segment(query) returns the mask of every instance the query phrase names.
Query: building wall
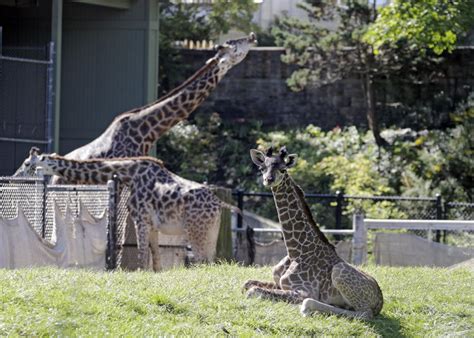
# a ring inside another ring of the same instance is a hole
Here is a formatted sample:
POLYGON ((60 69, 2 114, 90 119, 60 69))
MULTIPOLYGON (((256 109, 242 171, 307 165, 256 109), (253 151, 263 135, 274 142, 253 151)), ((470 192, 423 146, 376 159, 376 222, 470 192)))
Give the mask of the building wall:
MULTIPOLYGON (((46 125, 45 117, 46 105, 46 65, 37 63, 30 63, 5 60, 1 60, 0 65, 0 137, 9 139, 36 140, 44 141, 46 137, 45 129, 46 125)), ((47 44, 50 40, 50 17, 51 5, 49 0, 39 0, 38 6, 17 8, 6 6, 0 6, 0 27, 2 27, 2 56, 24 58, 46 61, 47 57, 47 44)), ((12 174, 27 155, 33 143, 15 142, 8 140, 0 140, 0 176, 12 174)))
POLYGON ((152 101, 156 98, 158 25, 158 9, 156 0, 131 1, 132 6, 129 10, 114 9, 83 4, 64 3, 63 34, 60 119, 60 153, 66 153, 87 143, 102 133, 117 114, 152 101))
MULTIPOLYGON (((206 101, 198 108, 197 112, 219 112, 225 119, 237 121, 256 119, 262 121, 264 126, 288 128, 293 127, 302 127, 312 123, 327 130, 339 126, 355 125, 366 127, 364 95, 359 81, 355 79, 348 79, 316 89, 306 90, 296 93, 288 89, 286 81, 293 68, 281 62, 280 58, 285 50, 277 48, 254 48, 243 62, 230 71, 206 101)), ((447 74, 447 78, 439 82, 426 85, 415 85, 408 83, 396 84, 386 83, 376 86, 377 101, 383 104, 383 109, 379 110, 382 121, 387 125, 417 126, 413 113, 409 108, 421 104, 433 110, 426 115, 434 125, 440 125, 461 99, 465 98, 474 87, 474 49, 459 49, 441 66, 447 74)), ((214 52, 202 50, 186 50, 182 50, 183 77, 176 80, 175 86, 204 64, 207 59, 213 56, 214 52)))

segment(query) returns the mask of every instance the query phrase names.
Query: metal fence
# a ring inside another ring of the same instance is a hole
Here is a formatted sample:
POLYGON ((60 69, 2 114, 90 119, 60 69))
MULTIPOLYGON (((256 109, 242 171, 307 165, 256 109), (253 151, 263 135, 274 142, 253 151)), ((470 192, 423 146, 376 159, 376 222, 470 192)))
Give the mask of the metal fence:
MULTIPOLYGON (((16 218, 19 206, 23 210, 27 219, 32 226, 41 237, 47 240, 51 240, 53 234, 54 224, 54 204, 56 203, 61 211, 65 213, 67 206, 76 217, 79 213, 81 204, 89 211, 92 216, 98 217, 102 215, 105 209, 108 213, 108 226, 110 229, 110 201, 113 197, 113 193, 107 186, 101 185, 51 185, 47 184, 47 179, 36 177, 30 178, 4 177, 0 177, 0 216, 6 218, 16 218)), ((106 256, 107 268, 111 269, 115 267, 115 263, 111 258, 114 252, 112 243, 109 239, 108 244, 108 250, 106 256)))
POLYGON ((0 27, 0 165, 0 175, 11 174, 19 163, 23 160, 29 149, 32 145, 43 144, 46 152, 52 152, 53 132, 54 60, 54 43, 50 43, 45 46, 4 46, 2 42, 2 28, 0 27))
MULTIPOLYGON (((337 191, 336 194, 304 194, 317 223, 324 229, 334 229, 338 230, 351 229, 353 212, 363 212, 367 218, 388 218, 438 220, 474 220, 474 203, 465 203, 444 201, 440 195, 433 198, 429 197, 374 196, 361 196, 345 195, 337 191), (382 212, 385 217, 381 217, 382 212)), ((268 251, 281 245, 282 237, 278 230, 263 231, 263 229, 254 229, 243 221, 242 216, 238 214, 236 228, 236 246, 233 251, 245 261, 250 264, 255 262, 259 249, 263 252, 263 246, 268 251)), ((252 211, 273 221, 278 221, 272 193, 268 192, 248 192, 241 190, 235 190, 232 195, 237 199, 238 207, 243 211, 252 211)), ((472 233, 462 234, 457 231, 436 231, 433 239, 438 242, 469 246, 473 246, 472 233)), ((413 230, 412 232, 420 236, 427 238, 432 235, 423 230, 413 230)), ((330 239, 336 242, 344 239, 341 234, 329 234, 330 239)))

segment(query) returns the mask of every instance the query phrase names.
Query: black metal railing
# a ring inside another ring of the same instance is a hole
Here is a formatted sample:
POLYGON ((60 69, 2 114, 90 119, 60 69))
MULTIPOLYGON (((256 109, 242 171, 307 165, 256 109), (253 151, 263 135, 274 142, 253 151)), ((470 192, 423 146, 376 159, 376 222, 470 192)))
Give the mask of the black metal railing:
MULTIPOLYGON (((370 196, 346 195, 339 191, 332 194, 306 193, 305 197, 310 207, 319 204, 329 205, 330 211, 326 210, 328 214, 332 214, 331 222, 325 222, 324 227, 334 229, 342 229, 350 226, 350 218, 352 215, 347 213, 347 208, 352 202, 359 201, 371 201, 375 203, 387 201, 394 203, 394 207, 404 210, 409 218, 418 219, 474 219, 474 203, 444 201, 441 195, 437 195, 434 197, 416 197, 394 196, 370 196)), ((235 189, 233 195, 237 200, 237 205, 242 211, 246 210, 251 198, 274 198, 271 192, 248 192, 241 189, 235 189)), ((239 215, 237 219, 237 228, 243 228, 243 223, 242 216, 239 215)), ((368 215, 375 218, 377 215, 368 215)))

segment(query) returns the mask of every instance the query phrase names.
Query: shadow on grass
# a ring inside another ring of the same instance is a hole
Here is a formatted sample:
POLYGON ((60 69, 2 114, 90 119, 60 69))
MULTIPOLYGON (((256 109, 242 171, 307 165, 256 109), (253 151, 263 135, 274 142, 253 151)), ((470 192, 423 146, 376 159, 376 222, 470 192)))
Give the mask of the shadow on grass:
POLYGON ((367 323, 372 326, 374 330, 382 337, 408 337, 401 332, 401 327, 400 320, 392 317, 388 317, 380 313, 376 318, 367 323))

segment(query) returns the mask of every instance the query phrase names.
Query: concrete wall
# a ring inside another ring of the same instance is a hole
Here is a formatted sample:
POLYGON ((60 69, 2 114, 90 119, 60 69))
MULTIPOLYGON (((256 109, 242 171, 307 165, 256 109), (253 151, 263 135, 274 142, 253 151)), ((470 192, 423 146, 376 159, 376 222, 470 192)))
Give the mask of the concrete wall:
MULTIPOLYGON (((285 82, 294 68, 281 62, 280 58, 285 50, 278 48, 257 48, 252 50, 244 61, 230 71, 218 86, 214 93, 198 108, 198 112, 218 112, 226 119, 241 121, 252 119, 261 120, 265 126, 289 127, 304 126, 311 124, 317 125, 325 129, 349 125, 366 126, 364 95, 359 81, 355 79, 344 80, 328 86, 296 93, 289 90, 285 82)), ((447 62, 439 66, 447 73, 447 78, 439 83, 426 85, 415 85, 408 83, 385 83, 376 85, 377 100, 384 107, 379 110, 381 118, 387 126, 393 124, 417 127, 420 122, 413 119, 411 107, 422 104, 433 110, 425 116, 435 125, 442 122, 462 98, 466 97, 470 90, 474 89, 474 49, 459 49, 448 58, 447 62)), ((203 50, 182 50, 183 77, 175 79, 174 86, 178 84, 207 61, 215 52, 203 50)))

